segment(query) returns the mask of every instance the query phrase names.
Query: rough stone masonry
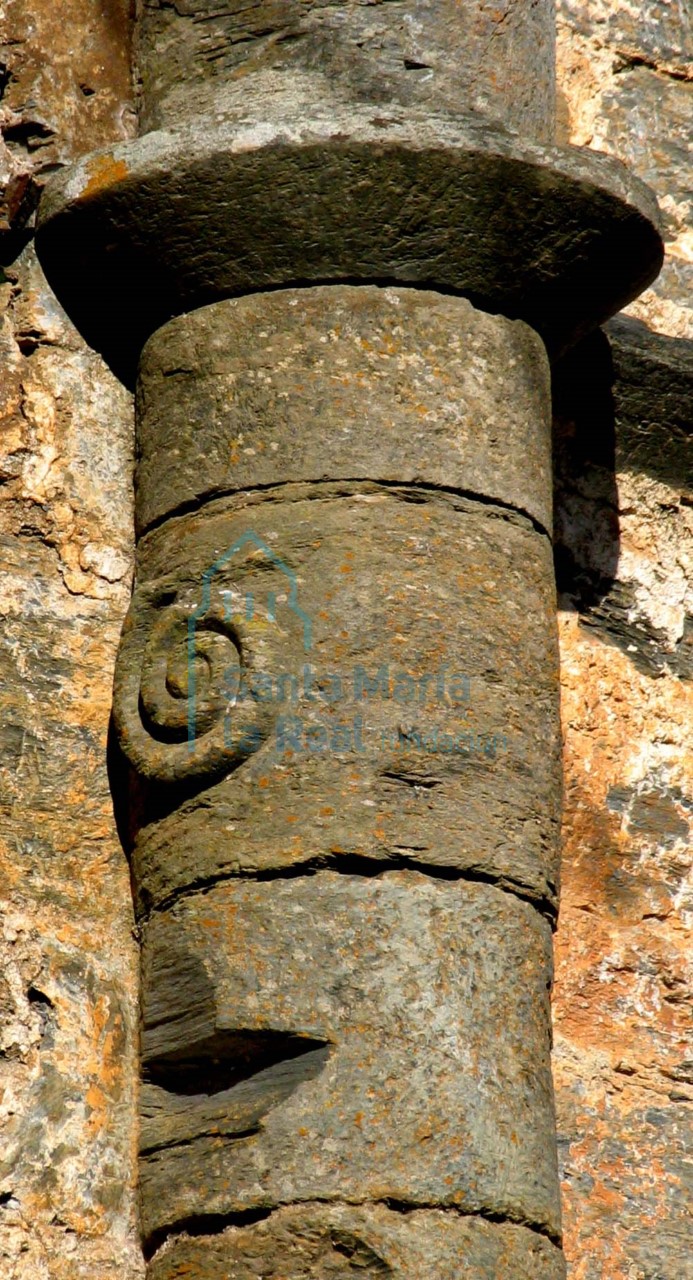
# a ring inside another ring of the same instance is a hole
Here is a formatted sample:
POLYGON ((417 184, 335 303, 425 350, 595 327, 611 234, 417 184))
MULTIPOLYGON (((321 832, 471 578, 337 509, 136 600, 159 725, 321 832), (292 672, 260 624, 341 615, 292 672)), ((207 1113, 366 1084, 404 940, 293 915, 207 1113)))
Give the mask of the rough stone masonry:
POLYGON ((655 277, 662 258, 653 197, 618 162, 553 146, 553 5, 541 3, 268 4, 144 3, 139 28, 143 136, 87 158, 53 181, 44 199, 38 249, 57 296, 126 382, 137 378, 137 581, 117 664, 113 715, 126 782, 115 798, 129 838, 142 940, 141 1228, 151 1279, 238 1277, 560 1278, 563 1269, 550 1066, 551 927, 557 910, 560 753, 551 516, 549 359, 625 304, 655 277))

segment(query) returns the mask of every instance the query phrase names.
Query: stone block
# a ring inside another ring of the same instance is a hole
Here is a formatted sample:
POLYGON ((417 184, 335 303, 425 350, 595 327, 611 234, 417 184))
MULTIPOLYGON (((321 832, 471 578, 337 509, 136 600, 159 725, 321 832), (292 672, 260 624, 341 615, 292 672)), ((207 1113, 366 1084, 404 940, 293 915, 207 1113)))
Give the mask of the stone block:
POLYGON ((142 1054, 145 1083, 141 1188, 144 1236, 151 1242, 196 1216, 245 1213, 299 1201, 394 1201, 412 1208, 440 1205, 525 1223, 555 1238, 560 1231, 550 1067, 551 936, 549 926, 531 906, 487 884, 444 884, 413 872, 360 877, 324 872, 311 877, 220 884, 152 917, 144 933, 142 1054))
POLYGON ((221 9, 216 0, 179 0, 174 6, 163 0, 145 0, 139 30, 139 65, 143 82, 142 130, 165 127, 192 110, 215 112, 234 101, 238 115, 244 115, 244 99, 260 80, 266 97, 283 82, 306 83, 317 100, 406 107, 421 105, 444 111, 477 110, 528 136, 550 141, 553 127, 555 18, 553 0, 499 0, 492 7, 480 0, 407 0, 397 3, 353 4, 329 0, 260 0, 251 7, 234 2, 221 9))
POLYGON ((114 712, 122 746, 152 793, 140 812, 133 867, 141 911, 188 887, 224 876, 360 862, 436 867, 444 874, 488 875, 552 910, 557 898, 560 764, 553 567, 550 540, 513 512, 432 490, 336 483, 311 486, 286 485, 221 501, 161 526, 139 542, 138 581, 117 664, 114 712))
POLYGON ((556 352, 622 308, 655 278, 663 262, 657 208, 650 191, 615 160, 582 149, 533 144, 476 116, 379 107, 366 103, 331 106, 283 78, 280 86, 242 88, 243 119, 197 116, 92 157, 52 180, 42 200, 37 245, 46 273, 74 321, 128 381, 133 381, 140 350, 152 333, 172 317, 228 296, 303 284, 391 283, 465 294, 483 309, 528 321, 556 352))
POLYGON ((360 479, 438 487, 478 495, 519 510, 550 531, 552 495, 549 367, 542 342, 528 326, 478 311, 467 301, 421 290, 334 286, 250 296, 199 309, 165 325, 148 342, 140 363, 138 401, 138 523, 140 531, 179 509, 220 494, 292 481, 360 479))

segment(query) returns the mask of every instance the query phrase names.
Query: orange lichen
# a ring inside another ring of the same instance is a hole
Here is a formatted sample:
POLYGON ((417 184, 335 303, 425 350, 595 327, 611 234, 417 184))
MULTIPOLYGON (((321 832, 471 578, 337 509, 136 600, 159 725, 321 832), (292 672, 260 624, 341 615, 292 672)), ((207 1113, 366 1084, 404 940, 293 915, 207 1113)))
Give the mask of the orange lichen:
POLYGON ((82 198, 90 198, 116 185, 128 177, 129 171, 125 161, 117 159, 107 152, 90 158, 86 163, 86 171, 89 176, 88 182, 82 191, 82 198))

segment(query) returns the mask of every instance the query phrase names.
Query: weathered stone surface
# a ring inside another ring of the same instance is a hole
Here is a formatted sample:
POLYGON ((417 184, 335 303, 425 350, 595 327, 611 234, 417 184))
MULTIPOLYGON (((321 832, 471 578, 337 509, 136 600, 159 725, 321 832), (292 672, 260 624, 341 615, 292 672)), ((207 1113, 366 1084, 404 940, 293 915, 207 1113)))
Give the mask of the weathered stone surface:
MULTIPOLYGON (((138 395, 141 522, 137 592, 124 630, 115 683, 114 719, 118 740, 138 778, 128 798, 137 827, 132 877, 147 918, 143 958, 141 1185, 143 1235, 148 1252, 189 1225, 308 1200, 401 1203, 411 1209, 446 1205, 532 1226, 539 1237, 559 1238, 549 1060, 550 926, 524 897, 553 912, 556 898, 555 836, 560 793, 549 541, 547 367, 540 341, 523 326, 480 316, 469 303, 392 290, 324 287, 217 305, 157 333, 146 354, 138 395), (513 669, 500 672, 491 637, 502 642, 513 669), (470 873, 509 886, 515 893, 460 880, 470 873), (539 472, 528 491, 516 455, 539 472), (482 426, 456 425, 460 408, 482 426)), ((314 1265, 329 1268, 330 1241, 322 1230, 314 1265)))
POLYGON ((560 377, 556 519, 561 589, 560 635, 566 783, 561 909, 557 938, 556 1039, 555 1068, 566 1248, 571 1280, 629 1280, 650 1276, 678 1280, 690 1267, 688 1230, 691 1072, 690 1022, 691 818, 693 810, 690 744, 692 714, 690 619, 693 608, 690 436, 691 424, 690 343, 654 334, 633 320, 621 319, 608 327, 609 340, 577 348, 560 377))
POLYGON ((636 65, 618 73, 602 98, 602 115, 593 135, 595 146, 624 160, 630 168, 662 194, 660 200, 667 251, 683 274, 682 304, 689 307, 693 288, 693 196, 690 173, 691 125, 693 117, 693 63, 688 82, 661 76, 648 67, 636 65))
MULTIPOLYGON (((62 335, 45 328, 53 297, 23 259, 13 271, 12 341, 3 350, 3 383, 13 399, 6 423, 9 459, 3 529, 13 536, 7 583, 9 664, 16 659, 22 725, 6 729, 12 812, 4 810, 3 874, 12 936, 1 968, 12 989, 1 1063, 6 1110, 25 1117, 30 1141, 18 1138, 17 1175, 2 1184, 0 1270, 17 1280, 113 1280, 141 1274, 128 1206, 132 1099, 122 1088, 132 1061, 131 1021, 126 1021, 129 1058, 110 1035, 116 995, 132 1019, 134 977, 126 876, 112 838, 101 756, 113 657, 127 571, 113 562, 109 547, 122 551, 129 514, 111 479, 127 476, 126 403, 71 330, 69 356, 62 335), (59 1118, 49 1117, 39 1141, 28 1120, 57 1061, 59 1118), (97 952, 96 978, 75 981, 76 963, 97 952), (104 1210, 106 1186, 122 1188, 123 1198, 104 1210), (106 1019, 92 997, 103 988, 110 1004, 106 1019), (71 710, 68 750, 63 715, 66 700, 71 710), (79 729, 87 704, 94 733, 79 729), (35 621, 40 607, 50 624, 44 631, 35 621), (70 376, 54 373, 67 358, 70 376), (105 1111, 92 1109, 101 1089, 105 1111), (106 509, 96 499, 106 484, 106 509), (47 722, 44 701, 57 711, 47 722), (53 668, 52 652, 68 667, 53 668)), ((567 1238, 572 1280, 681 1279, 689 1265, 683 1156, 690 1051, 685 1045, 689 895, 685 879, 689 861, 684 836, 690 713, 685 687, 664 669, 655 681, 634 668, 633 657, 586 634, 568 600, 562 630, 568 800, 562 926, 559 934, 558 1067, 567 1238)), ((118 114, 126 99, 109 88, 116 73, 126 83, 126 55, 115 5, 13 0, 4 101, 9 128, 6 207, 14 227, 25 227, 36 193, 25 180, 122 134, 118 114), (103 121, 101 137, 91 131, 93 112, 103 121)), ((670 671, 681 629, 686 507, 676 481, 681 438, 668 459, 663 429, 659 475, 651 475, 654 449, 647 448, 646 474, 630 468, 616 477, 620 537, 631 602, 666 638, 670 671)), ((659 75, 677 74, 687 13, 684 5, 588 0, 579 6, 593 25, 576 50, 575 143, 600 137, 602 102, 637 53, 656 58, 659 75), (620 49, 602 43, 605 15, 619 26, 620 49), (630 30, 637 25, 637 48, 630 49, 630 30)), ((684 256, 672 259, 637 311, 665 333, 693 335, 684 256)), ((650 140, 665 130, 674 94, 648 95, 648 113, 622 126, 651 157, 650 140)), ((678 216, 666 199, 677 175, 663 162, 655 180, 671 221, 678 216)), ((593 503, 574 515, 578 539, 584 543, 596 509, 593 503)), ((594 532, 598 542, 607 520, 605 503, 594 532)), ((521 1276, 520 1262, 510 1254, 509 1277, 521 1276)))
MULTIPOLYGON (((158 1120, 160 1140, 172 1142, 142 1157, 141 1191, 145 1238, 198 1214, 221 1214, 308 1200, 395 1200, 411 1206, 448 1205, 559 1231, 549 1059, 548 991, 551 972, 550 928, 532 907, 488 885, 437 883, 413 872, 396 872, 379 878, 342 876, 327 871, 308 878, 225 884, 187 897, 166 913, 155 914, 145 929, 143 960, 143 1069, 158 1091, 158 1110, 166 1108, 166 1093, 175 1116, 182 1096, 205 1117, 194 1138, 158 1120), (223 1116, 211 1114, 212 1095, 226 1087, 223 1116), (277 1081, 293 1061, 294 1079, 277 1081), (250 1091, 255 1095, 254 1120, 247 1105, 250 1091), (231 1101, 240 1094, 237 1117, 231 1101)), ((156 1147, 156 1123, 148 1141, 156 1147)))
POLYGON ((684 248, 685 256, 679 257, 675 251, 675 246, 669 245, 669 251, 655 285, 627 307, 623 313, 643 321, 654 331, 691 341, 693 334, 693 308, 690 304, 692 294, 691 285, 691 265, 690 248, 684 248))
MULTIPOLYGON (((97 477, 89 463, 80 474, 81 495, 71 496, 78 533, 52 547, 30 530, 29 519, 49 521, 54 507, 47 496, 24 498, 24 529, 0 535, 3 569, 0 591, 2 682, 0 701, 0 869, 3 883, 0 970, 7 985, 0 1010, 0 1274, 14 1280, 111 1280, 142 1275, 134 1206, 136 1111, 132 1083, 137 1067, 137 970, 128 874, 113 821, 105 758, 112 670, 125 600, 123 584, 100 598, 88 590, 103 583, 90 575, 81 591, 69 590, 59 572, 95 513, 97 477)), ((94 381, 83 381, 86 404, 73 399, 69 432, 58 434, 64 452, 54 452, 51 479, 58 491, 86 443, 81 411, 105 413, 112 441, 119 407, 117 390, 86 362, 94 381)), ((104 493, 98 539, 118 539, 104 493)), ((54 407, 48 373, 55 373, 55 361, 41 364, 44 412, 54 407)), ((64 374, 75 354, 62 350, 64 374)), ((10 502, 0 518, 18 518, 10 502)), ((41 454, 36 450, 33 475, 40 474, 41 454)))
MULTIPOLYGON (((47 0, 11 0, 0 14, 0 46, 2 54, 2 77, 0 113, 0 233, 20 232, 31 223, 40 191, 49 173, 88 151, 134 135, 135 127, 129 64, 129 0, 110 0, 107 12, 96 12, 90 0, 62 0, 59 6, 47 0)), ((13 259, 21 244, 15 241, 4 247, 3 263, 13 259)))
POLYGON ((684 3, 671 3, 667 0, 645 0, 635 5, 629 0, 558 0, 558 12, 561 19, 584 37, 596 38, 622 56, 632 55, 633 61, 649 62, 673 74, 685 75, 687 66, 693 61, 693 19, 690 8, 684 3))
POLYGON ((561 1252, 545 1238, 522 1227, 460 1216, 453 1212, 428 1211, 396 1212, 380 1206, 327 1206, 317 1204, 278 1210, 265 1220, 249 1227, 231 1228, 218 1235, 178 1239, 162 1249, 150 1266, 150 1280, 226 1280, 230 1274, 237 1280, 344 1280, 351 1276, 400 1280, 564 1280, 565 1264, 561 1252))
MULTIPOLYGON (((631 1280, 631 1276, 680 1280, 689 1267, 691 1053, 690 1020, 691 963, 690 924, 693 908, 690 831, 693 812, 690 747, 693 687, 665 672, 655 679, 637 670, 630 656, 580 628, 576 614, 567 610, 560 618, 566 787, 561 918, 557 939, 557 983, 554 998, 556 1045, 554 1057, 566 1252, 571 1280, 631 1280)), ((663 520, 662 509, 649 511, 635 489, 629 501, 639 500, 646 535, 663 520)))
POLYGON ((135 881, 142 908, 214 876, 358 858, 490 875, 551 907, 557 895, 556 837, 560 792, 552 559, 548 539, 512 513, 441 492, 363 484, 280 487, 206 505, 205 511, 170 521, 140 541, 137 591, 124 635, 116 679, 115 712, 123 746, 142 775, 160 784, 136 816, 141 829, 134 852, 135 881), (204 600, 205 573, 210 586, 206 612, 218 651, 199 672, 202 723, 190 743, 187 620, 204 600), (287 603, 287 576, 272 554, 296 577, 298 604, 311 623, 311 649, 305 650, 305 619, 287 603), (264 676, 239 685, 239 665, 264 676), (253 601, 253 619, 245 617, 247 597, 253 601), (273 623, 267 601, 277 599, 273 623))
POLYGON ((138 428, 137 515, 140 532, 172 512, 218 494, 291 481, 358 479, 417 484, 478 494, 529 515, 545 529, 551 528, 550 392, 548 363, 542 342, 528 326, 479 312, 465 300, 418 290, 334 286, 261 295, 202 308, 167 324, 151 338, 143 354, 138 379, 138 428))
POLYGON ((687 227, 689 232, 693 214, 689 172, 690 144, 690 122, 693 111, 693 84, 661 76, 648 67, 635 65, 632 69, 622 70, 605 93, 602 102, 603 115, 595 131, 595 146, 621 158, 650 185, 662 192, 661 201, 666 239, 673 242, 687 227))
MULTIPOLYGON (((135 1133, 131 1079, 136 1067, 137 1028, 131 992, 134 966, 95 953, 95 941, 106 951, 110 940, 100 920, 77 919, 74 906, 58 888, 59 870, 43 877, 48 891, 38 906, 28 892, 4 903, 0 940, 2 979, 0 983, 0 1120, 3 1132, 0 1179, 0 1273, 5 1277, 59 1277, 64 1280, 96 1273, 111 1280, 119 1273, 135 1277, 140 1271, 135 1242, 133 1162, 135 1133), (63 922, 72 907, 70 927, 63 922)), ((85 881, 96 880, 87 856, 82 861, 85 881)), ((111 916, 111 933, 124 934, 123 921, 111 916)), ((55 856, 46 837, 45 854, 55 856)))
POLYGON ((574 148, 541 147, 473 119, 357 106, 330 110, 318 103, 301 104, 288 94, 247 106, 242 123, 199 117, 90 157, 53 180, 42 201, 38 247, 50 281, 79 327, 125 377, 133 378, 136 359, 145 340, 170 317, 228 295, 302 283, 392 282, 466 293, 483 308, 530 322, 555 350, 609 317, 646 287, 662 266, 657 211, 649 190, 613 160, 574 148))
POLYGON ((652 332, 645 325, 624 316, 613 320, 606 328, 613 366, 613 388, 616 431, 616 462, 619 471, 644 474, 681 488, 683 496, 693 495, 693 345, 689 341, 666 337, 652 332))
POLYGON ((652 333, 638 321, 622 318, 608 327, 608 337, 588 339, 556 367, 554 381, 556 420, 556 557, 559 590, 572 600, 584 623, 623 649, 641 670, 652 675, 690 670, 689 624, 693 615, 693 579, 689 554, 693 536, 693 362, 690 343, 652 333))
MULTIPOLYGON (((621 322, 609 328, 614 380, 611 417, 588 407, 589 364, 582 365, 583 401, 571 457, 582 451, 577 476, 564 467, 559 477, 558 538, 572 549, 574 569, 566 583, 561 638, 566 791, 562 910, 557 942, 558 981, 555 999, 557 1085, 566 1249, 571 1280, 627 1280, 654 1275, 677 1280, 690 1268, 686 1153, 691 1141, 686 1112, 690 1088, 690 926, 691 686, 680 679, 691 672, 691 512, 689 343, 667 340, 621 322), (581 616, 596 624, 588 633, 578 622, 581 616)), ((657 189, 667 222, 667 260, 659 279, 629 310, 663 334, 693 339, 689 175, 691 6, 647 1, 559 0, 559 85, 569 105, 569 139, 617 153, 657 189)))
POLYGON ((2 666, 0 717, 0 1272, 4 1280, 137 1280, 144 1272, 137 1236, 134 1186, 136 1174, 137 965, 127 865, 116 834, 106 768, 106 744, 114 657, 129 592, 133 553, 131 481, 133 443, 131 399, 70 325, 43 277, 31 245, 31 222, 39 190, 51 170, 88 150, 129 136, 134 118, 130 97, 126 4, 96 5, 90 0, 12 0, 2 14, 2 82, 0 176, 3 282, 0 288, 0 655, 2 666))
POLYGON ((652 288, 631 304, 630 311, 662 333, 693 338, 693 311, 690 306, 693 242, 689 172, 689 146, 693 61, 690 6, 653 0, 635 5, 626 0, 558 0, 558 40, 559 138, 618 156, 656 189, 664 212, 667 254, 664 269, 652 288))
MULTIPOLYGON (((112 602, 106 611, 116 623, 129 593, 133 555, 131 478, 133 465, 132 399, 80 339, 49 290, 31 244, 15 262, 5 268, 5 283, 0 286, 0 357, 4 374, 0 394, 0 428, 3 450, 0 466, 0 531, 20 554, 26 547, 28 572, 33 581, 36 552, 47 552, 37 582, 48 572, 47 598, 56 609, 63 583, 67 607, 72 596, 112 602)), ((19 568, 15 587, 23 591, 19 568)))
POLYGON ((235 99, 243 111, 242 98, 260 80, 265 101, 289 80, 306 82, 316 100, 369 102, 374 105, 409 107, 423 103, 431 109, 481 111, 529 137, 551 140, 554 120, 555 20, 553 0, 501 0, 492 7, 479 0, 404 0, 400 3, 349 4, 335 0, 260 0, 251 7, 237 0, 221 9, 215 0, 145 0, 140 21, 138 59, 143 82, 142 131, 167 126, 191 110, 191 102, 212 114, 235 99))

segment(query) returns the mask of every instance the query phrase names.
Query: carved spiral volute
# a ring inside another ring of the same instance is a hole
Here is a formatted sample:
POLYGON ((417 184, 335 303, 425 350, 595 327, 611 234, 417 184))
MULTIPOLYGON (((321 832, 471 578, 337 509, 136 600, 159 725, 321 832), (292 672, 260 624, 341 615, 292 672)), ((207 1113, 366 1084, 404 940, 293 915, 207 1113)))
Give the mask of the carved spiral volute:
POLYGON ((136 770, 145 777, 160 782, 220 776, 232 769, 261 745, 271 729, 271 709, 252 696, 253 677, 268 661, 268 628, 259 617, 248 623, 230 618, 221 601, 210 601, 204 610, 177 587, 162 582, 136 591, 125 624, 115 672, 114 721, 120 746, 136 770), (240 703, 239 691, 246 693, 240 703))

